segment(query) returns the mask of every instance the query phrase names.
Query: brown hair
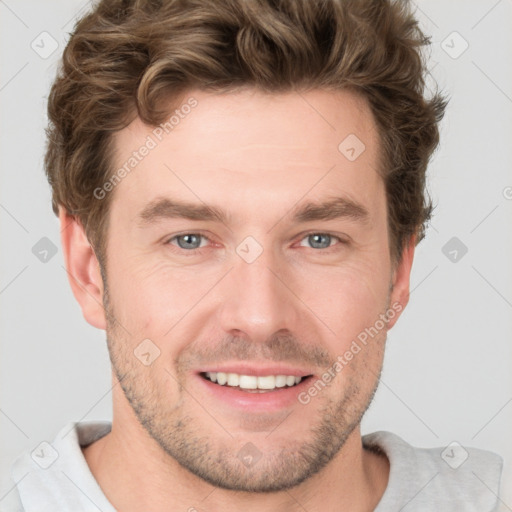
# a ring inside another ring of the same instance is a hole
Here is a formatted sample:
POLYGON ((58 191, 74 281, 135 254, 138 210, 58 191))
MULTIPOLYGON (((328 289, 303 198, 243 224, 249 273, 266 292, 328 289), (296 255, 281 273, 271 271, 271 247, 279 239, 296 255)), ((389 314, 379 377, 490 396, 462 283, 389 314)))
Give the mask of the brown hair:
POLYGON ((421 47, 431 42, 420 29, 406 1, 363 0, 104 0, 77 23, 63 55, 62 65, 51 91, 48 104, 49 122, 45 169, 53 191, 53 209, 63 206, 81 222, 100 261, 105 258, 108 211, 111 194, 98 200, 93 193, 112 176, 112 134, 123 128, 138 115, 146 123, 156 126, 168 116, 169 98, 175 98, 192 88, 228 92, 247 85, 270 93, 321 88, 333 90, 350 89, 362 94, 369 103, 380 133, 381 153, 380 171, 386 187, 391 256, 395 262, 400 259, 401 251, 413 234, 421 241, 433 205, 425 189, 426 167, 439 139, 438 122, 442 119, 447 101, 437 92, 429 99, 425 97, 426 62, 421 47))

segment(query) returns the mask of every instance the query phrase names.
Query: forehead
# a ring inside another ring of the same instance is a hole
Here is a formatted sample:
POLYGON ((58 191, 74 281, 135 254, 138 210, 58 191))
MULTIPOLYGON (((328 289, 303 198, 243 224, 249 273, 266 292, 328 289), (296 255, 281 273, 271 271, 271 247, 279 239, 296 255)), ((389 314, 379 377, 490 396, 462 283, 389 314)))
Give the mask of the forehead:
POLYGON ((267 207, 287 202, 289 207, 303 197, 312 200, 341 193, 369 204, 382 186, 378 172, 378 135, 372 114, 365 100, 349 91, 330 92, 318 90, 301 93, 268 94, 250 89, 235 93, 209 93, 202 91, 190 91, 170 109, 167 126, 155 127, 144 125, 138 118, 115 136, 115 167, 128 170, 124 179, 116 186, 113 202, 129 205, 131 211, 138 210, 158 198, 167 196, 203 202, 222 207, 232 206, 256 212, 266 203, 267 207), (141 151, 145 145, 150 149, 141 151))

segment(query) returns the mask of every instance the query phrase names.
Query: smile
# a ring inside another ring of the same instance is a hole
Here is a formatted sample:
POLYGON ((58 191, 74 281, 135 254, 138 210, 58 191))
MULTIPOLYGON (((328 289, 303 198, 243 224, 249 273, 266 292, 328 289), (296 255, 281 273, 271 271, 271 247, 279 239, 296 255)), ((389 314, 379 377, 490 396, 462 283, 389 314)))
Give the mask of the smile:
POLYGON ((292 387, 300 383, 308 375, 303 377, 290 375, 270 375, 262 376, 246 375, 234 373, 214 372, 202 372, 201 376, 210 381, 219 385, 224 386, 232 387, 251 392, 262 392, 271 391, 278 388, 292 387))

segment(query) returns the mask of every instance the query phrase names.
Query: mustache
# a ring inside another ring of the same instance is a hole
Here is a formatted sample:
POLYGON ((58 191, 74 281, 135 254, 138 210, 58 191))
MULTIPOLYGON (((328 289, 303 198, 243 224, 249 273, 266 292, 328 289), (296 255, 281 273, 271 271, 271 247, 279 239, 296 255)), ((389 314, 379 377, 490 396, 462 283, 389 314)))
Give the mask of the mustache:
POLYGON ((227 361, 260 361, 285 362, 324 368, 329 367, 335 360, 323 346, 299 342, 293 335, 279 333, 269 338, 265 343, 252 341, 246 337, 229 335, 214 345, 207 343, 198 344, 176 356, 175 360, 176 366, 186 371, 200 365, 221 363, 227 361))

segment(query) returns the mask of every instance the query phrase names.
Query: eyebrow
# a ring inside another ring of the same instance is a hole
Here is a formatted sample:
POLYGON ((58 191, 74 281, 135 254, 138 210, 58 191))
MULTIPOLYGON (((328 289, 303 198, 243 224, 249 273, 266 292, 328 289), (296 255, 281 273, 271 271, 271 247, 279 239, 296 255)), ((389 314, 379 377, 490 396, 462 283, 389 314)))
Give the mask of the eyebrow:
POLYGON ((330 220, 341 218, 347 218, 365 223, 369 220, 370 216, 369 211, 362 205, 346 197, 333 197, 325 201, 319 203, 309 202, 300 206, 292 211, 294 222, 303 223, 311 221, 330 220))
MULTIPOLYGON (((157 198, 146 206, 140 213, 138 217, 142 226, 166 219, 179 218, 196 221, 216 221, 228 225, 232 216, 221 209, 211 205, 191 203, 165 198, 157 198)), ((291 210, 292 222, 297 223, 325 220, 332 220, 340 218, 346 218, 366 223, 370 216, 368 210, 362 205, 346 197, 332 197, 322 202, 310 202, 304 203, 291 210)))
POLYGON ((166 198, 160 198, 151 202, 143 209, 139 215, 139 219, 143 225, 153 223, 160 220, 174 218, 181 218, 198 221, 216 221, 226 223, 229 219, 227 214, 222 210, 218 208, 204 204, 198 204, 173 200, 166 198))

